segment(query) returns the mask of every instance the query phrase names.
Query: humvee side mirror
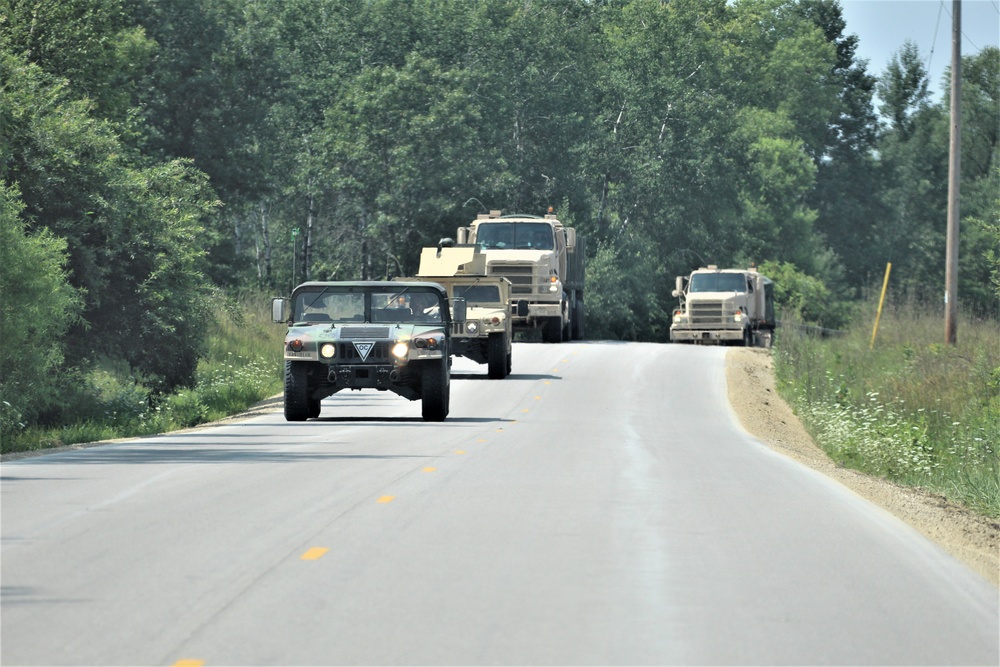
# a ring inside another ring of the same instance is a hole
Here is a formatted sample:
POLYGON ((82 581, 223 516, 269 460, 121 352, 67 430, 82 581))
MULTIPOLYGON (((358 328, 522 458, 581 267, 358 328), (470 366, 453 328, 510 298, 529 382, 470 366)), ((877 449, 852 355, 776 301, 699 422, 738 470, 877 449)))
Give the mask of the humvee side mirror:
POLYGON ((467 318, 467 308, 466 299, 461 297, 457 297, 452 300, 453 319, 455 323, 464 324, 467 318))
POLYGON ((272 315, 272 321, 278 323, 287 321, 289 316, 288 311, 288 299, 277 297, 272 299, 271 305, 272 315))
POLYGON ((519 317, 526 317, 528 314, 528 300, 520 300, 516 302, 515 310, 515 314, 519 317))

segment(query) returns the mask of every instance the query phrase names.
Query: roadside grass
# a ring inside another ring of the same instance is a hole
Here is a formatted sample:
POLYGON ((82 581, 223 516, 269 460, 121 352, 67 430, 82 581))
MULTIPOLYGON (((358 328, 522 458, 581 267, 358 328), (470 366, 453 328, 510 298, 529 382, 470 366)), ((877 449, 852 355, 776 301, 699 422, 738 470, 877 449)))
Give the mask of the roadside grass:
POLYGON ((85 373, 74 373, 58 415, 52 415, 48 425, 29 427, 2 443, 2 453, 30 451, 75 444, 169 432, 220 419, 243 411, 262 400, 279 393, 282 388, 282 366, 281 344, 285 329, 270 322, 268 298, 258 295, 244 295, 235 299, 218 292, 213 301, 216 315, 215 321, 208 323, 209 332, 205 353, 198 365, 194 387, 163 396, 154 396, 140 378, 132 376, 126 367, 108 359, 85 373))
POLYGON ((884 308, 873 348, 869 350, 875 306, 868 306, 841 337, 820 338, 789 325, 778 330, 774 355, 777 378, 782 392, 819 445, 839 464, 906 485, 927 489, 987 516, 1000 520, 1000 339, 997 321, 959 317, 957 345, 945 346, 943 314, 911 303, 884 308))

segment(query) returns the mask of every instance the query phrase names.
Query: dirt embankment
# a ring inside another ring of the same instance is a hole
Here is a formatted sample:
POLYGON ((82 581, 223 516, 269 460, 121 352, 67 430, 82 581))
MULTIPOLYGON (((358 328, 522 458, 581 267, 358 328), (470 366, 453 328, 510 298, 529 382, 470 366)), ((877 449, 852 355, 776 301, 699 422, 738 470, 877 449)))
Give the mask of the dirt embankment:
POLYGON ((764 444, 836 480, 856 493, 883 508, 910 525, 994 584, 1000 586, 1000 524, 948 502, 945 498, 922 490, 905 487, 838 466, 814 443, 787 403, 776 392, 770 351, 756 348, 734 348, 728 352, 726 373, 730 401, 745 429, 764 444))

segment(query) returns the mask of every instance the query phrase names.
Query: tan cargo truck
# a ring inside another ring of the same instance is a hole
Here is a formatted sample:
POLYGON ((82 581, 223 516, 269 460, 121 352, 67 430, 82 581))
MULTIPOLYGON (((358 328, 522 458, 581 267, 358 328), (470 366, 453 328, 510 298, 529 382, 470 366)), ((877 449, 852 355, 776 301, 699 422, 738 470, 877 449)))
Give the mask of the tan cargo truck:
POLYGON ((526 301, 526 314, 512 313, 514 331, 540 331, 543 342, 554 342, 583 339, 585 316, 584 301, 585 238, 576 234, 575 229, 564 226, 553 213, 540 216, 518 214, 505 216, 497 209, 487 214, 481 214, 467 227, 459 228, 457 238, 460 245, 477 245, 485 257, 487 276, 507 278, 511 284, 510 302, 526 301))
POLYGON ((773 282, 754 269, 720 269, 713 264, 693 271, 689 276, 678 276, 672 294, 679 299, 680 304, 673 314, 670 336, 672 342, 707 344, 741 344, 745 346, 770 347, 776 323, 774 309, 773 282))

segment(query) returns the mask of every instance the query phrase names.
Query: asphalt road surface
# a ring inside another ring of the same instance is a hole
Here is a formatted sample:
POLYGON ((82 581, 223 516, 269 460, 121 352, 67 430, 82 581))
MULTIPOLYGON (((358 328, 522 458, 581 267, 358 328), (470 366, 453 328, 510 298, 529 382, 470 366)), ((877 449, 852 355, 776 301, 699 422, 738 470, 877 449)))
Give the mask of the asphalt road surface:
POLYGON ((904 524, 834 482, 766 448, 742 430, 725 400, 724 349, 645 344, 585 343, 550 345, 515 344, 513 374, 505 380, 487 380, 486 369, 459 358, 453 367, 451 416, 444 423, 423 423, 419 403, 370 390, 327 398, 321 419, 287 424, 279 412, 225 425, 2 463, 0 570, 0 661, 4 665, 617 664, 1000 664, 998 590, 904 524))

